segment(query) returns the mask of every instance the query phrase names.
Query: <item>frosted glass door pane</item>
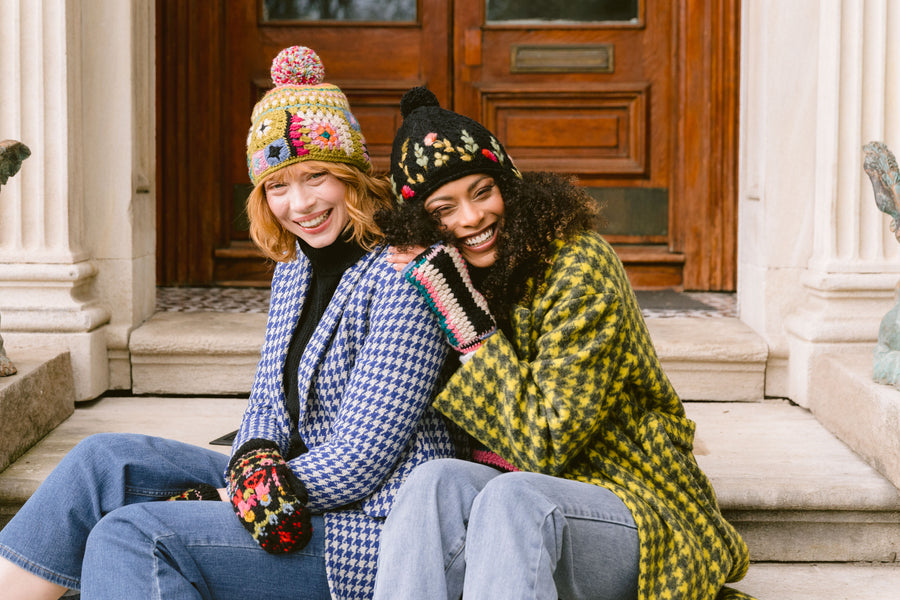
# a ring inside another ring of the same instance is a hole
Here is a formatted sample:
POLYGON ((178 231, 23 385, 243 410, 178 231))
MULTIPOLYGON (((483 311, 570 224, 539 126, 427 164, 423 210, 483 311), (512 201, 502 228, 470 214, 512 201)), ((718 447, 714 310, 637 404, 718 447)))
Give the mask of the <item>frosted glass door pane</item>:
POLYGON ((416 0, 263 0, 262 11, 263 22, 290 22, 316 20, 362 21, 387 22, 414 22, 416 18, 416 0))
POLYGON ((632 21, 638 18, 638 0, 542 0, 538 2, 523 0, 486 0, 487 22, 550 22, 554 21, 585 22, 632 21))

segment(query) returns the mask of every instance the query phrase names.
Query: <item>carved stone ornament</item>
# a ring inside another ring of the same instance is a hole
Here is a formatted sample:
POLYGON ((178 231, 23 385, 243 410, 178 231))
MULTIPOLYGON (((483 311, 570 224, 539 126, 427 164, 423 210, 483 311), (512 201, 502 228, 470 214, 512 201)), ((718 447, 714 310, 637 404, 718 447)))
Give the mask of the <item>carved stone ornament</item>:
MULTIPOLYGON (((864 147, 864 169, 873 185, 876 205, 883 212, 892 218, 890 229, 900 242, 900 170, 892 152, 882 142, 871 142, 864 147)), ((900 389, 900 296, 894 306, 884 315, 879 328, 878 341, 874 353, 873 378, 876 382, 891 385, 900 389)))
MULTIPOLYGON (((29 148, 21 142, 13 140, 0 141, 0 186, 5 185, 8 179, 16 174, 19 170, 23 161, 30 156, 31 153, 29 148)), ((0 377, 10 376, 16 373, 17 369, 10 359, 6 355, 3 343, 2 336, 0 336, 0 377)))

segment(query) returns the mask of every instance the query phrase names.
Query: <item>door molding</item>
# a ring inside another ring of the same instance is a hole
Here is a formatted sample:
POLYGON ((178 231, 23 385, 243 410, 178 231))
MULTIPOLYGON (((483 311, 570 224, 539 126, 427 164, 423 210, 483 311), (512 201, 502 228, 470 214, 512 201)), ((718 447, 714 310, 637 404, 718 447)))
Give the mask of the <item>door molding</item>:
POLYGON ((672 181, 671 188, 677 200, 677 209, 670 211, 671 250, 684 254, 683 289, 688 290, 734 291, 736 286, 739 124, 740 0, 679 0, 676 21, 676 100, 677 122, 674 128, 672 181), (707 32, 699 36, 693 32, 707 32))

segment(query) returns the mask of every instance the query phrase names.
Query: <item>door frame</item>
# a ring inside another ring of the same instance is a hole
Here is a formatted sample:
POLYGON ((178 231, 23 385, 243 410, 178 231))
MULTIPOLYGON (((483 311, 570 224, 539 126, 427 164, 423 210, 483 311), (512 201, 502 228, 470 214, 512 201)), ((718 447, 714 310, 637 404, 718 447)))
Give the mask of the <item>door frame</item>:
POLYGON ((677 8, 675 61, 676 69, 676 125, 673 132, 672 191, 677 203, 670 211, 671 250, 684 254, 683 290, 736 291, 738 188, 740 51, 740 0, 679 0, 677 8), (707 35, 686 35, 685 32, 705 32, 707 35))

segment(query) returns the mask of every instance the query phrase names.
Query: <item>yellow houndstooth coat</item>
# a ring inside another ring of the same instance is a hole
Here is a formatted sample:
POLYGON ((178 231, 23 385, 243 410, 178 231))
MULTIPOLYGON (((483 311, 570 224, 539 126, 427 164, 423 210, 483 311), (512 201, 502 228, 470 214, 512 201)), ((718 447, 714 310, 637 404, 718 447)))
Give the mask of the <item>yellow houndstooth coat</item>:
POLYGON ((530 288, 511 316, 511 336, 497 332, 457 371, 435 401, 435 407, 489 448, 520 469, 596 484, 614 491, 633 513, 640 536, 640 600, 736 600, 750 597, 723 585, 742 578, 748 567, 748 549, 738 533, 722 516, 712 486, 698 466, 692 453, 695 424, 686 417, 681 401, 661 367, 622 264, 611 247, 596 233, 586 232, 571 240, 559 243, 540 289, 530 288))

